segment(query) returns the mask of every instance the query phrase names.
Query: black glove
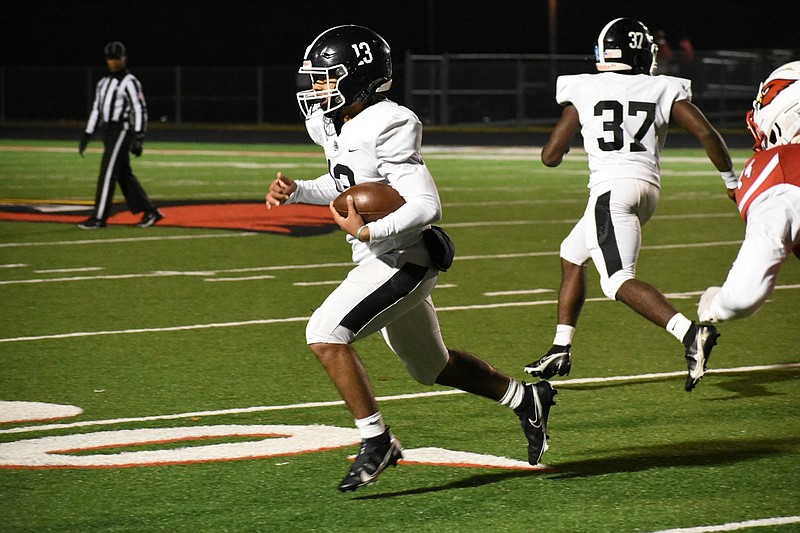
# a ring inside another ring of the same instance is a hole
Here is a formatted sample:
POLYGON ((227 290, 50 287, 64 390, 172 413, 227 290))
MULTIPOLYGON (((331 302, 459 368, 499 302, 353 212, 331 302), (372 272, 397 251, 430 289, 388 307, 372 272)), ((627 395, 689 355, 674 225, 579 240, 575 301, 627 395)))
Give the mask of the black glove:
POLYGON ((79 153, 83 158, 83 155, 86 149, 88 144, 91 137, 91 135, 85 132, 84 132, 82 137, 79 143, 79 153))
POLYGON ((131 146, 130 150, 133 155, 137 157, 141 156, 143 150, 143 146, 144 138, 145 137, 144 133, 137 133, 134 141, 131 146))

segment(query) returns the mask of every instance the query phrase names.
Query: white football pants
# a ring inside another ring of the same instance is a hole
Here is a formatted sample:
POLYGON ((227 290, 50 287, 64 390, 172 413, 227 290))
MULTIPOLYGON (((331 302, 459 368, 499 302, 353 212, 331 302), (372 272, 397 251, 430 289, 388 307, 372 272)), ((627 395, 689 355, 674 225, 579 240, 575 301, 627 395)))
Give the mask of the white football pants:
POLYGON ((312 315, 305 332, 308 345, 318 343, 349 344, 379 331, 388 345, 399 357, 412 377, 419 382, 428 385, 433 384, 447 362, 449 357, 430 295, 437 282, 439 271, 430 264, 430 258, 420 238, 419 244, 400 253, 390 253, 358 264, 312 315))
POLYGON ((608 298, 614 299, 619 288, 625 281, 635 278, 636 266, 641 245, 642 226, 650 219, 658 204, 659 188, 651 183, 637 179, 618 179, 604 182, 592 187, 588 203, 583 216, 561 244, 560 253, 562 258, 576 265, 584 265, 591 258, 600 275, 602 290, 608 298))

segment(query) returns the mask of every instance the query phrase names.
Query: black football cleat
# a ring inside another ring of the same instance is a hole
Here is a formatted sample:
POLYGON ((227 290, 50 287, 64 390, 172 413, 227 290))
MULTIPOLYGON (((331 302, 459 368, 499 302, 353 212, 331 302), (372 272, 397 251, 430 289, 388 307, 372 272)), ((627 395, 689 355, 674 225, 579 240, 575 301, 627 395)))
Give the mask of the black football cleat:
POLYGON ((369 484, 375 483, 379 475, 390 466, 395 466, 402 457, 402 447, 398 440, 387 429, 382 435, 367 439, 362 441, 360 449, 348 473, 339 485, 339 490, 343 492, 352 491, 369 484))
POLYGON ((538 464, 544 452, 548 449, 547 438, 547 423, 551 406, 555 405, 554 398, 558 391, 547 381, 540 381, 534 384, 523 384, 525 391, 522 403, 515 411, 519 418, 523 431, 528 442, 528 462, 532 465, 538 464))
POLYGON ((540 359, 529 364, 523 370, 533 376, 537 376, 545 380, 549 379, 556 375, 563 376, 568 375, 571 369, 571 345, 561 346, 563 345, 553 345, 549 351, 540 359))
POLYGON ((695 331, 694 338, 686 344, 685 358, 688 366, 688 372, 685 384, 685 390, 690 393, 697 385, 704 375, 711 352, 717 341, 720 335, 715 327, 711 325, 700 324, 696 325, 692 324, 695 331))

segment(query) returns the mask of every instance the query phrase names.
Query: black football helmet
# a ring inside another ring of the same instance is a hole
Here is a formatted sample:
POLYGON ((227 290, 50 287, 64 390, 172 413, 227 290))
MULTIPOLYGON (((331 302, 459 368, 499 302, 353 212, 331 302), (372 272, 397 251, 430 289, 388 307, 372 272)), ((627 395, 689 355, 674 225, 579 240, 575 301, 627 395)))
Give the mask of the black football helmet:
POLYGON ((336 80, 323 90, 308 89, 297 92, 297 99, 302 113, 307 118, 320 110, 329 118, 335 116, 336 110, 351 106, 366 99, 377 92, 385 92, 390 88, 392 81, 392 67, 390 47, 383 38, 373 31, 365 27, 353 25, 344 25, 332 28, 319 35, 306 50, 302 66, 298 72, 310 76, 311 84, 323 80, 336 80))
POLYGON ((599 34, 595 48, 596 66, 598 71, 617 71, 653 75, 657 67, 656 58, 658 47, 648 29, 643 23, 631 18, 618 18, 609 22, 599 34))

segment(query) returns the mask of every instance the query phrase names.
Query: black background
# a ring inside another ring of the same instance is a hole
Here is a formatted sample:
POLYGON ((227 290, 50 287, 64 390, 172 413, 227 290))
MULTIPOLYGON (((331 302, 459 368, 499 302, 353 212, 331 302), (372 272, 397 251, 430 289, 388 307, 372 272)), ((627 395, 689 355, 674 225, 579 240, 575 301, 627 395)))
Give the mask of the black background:
MULTIPOLYGON (((114 0, 6 0, 0 4, 0 17, 3 27, 0 37, 0 65, 103 65, 102 48, 107 41, 120 40, 126 44, 131 66, 206 65, 298 65, 306 46, 323 30, 339 24, 362 24, 370 27, 387 39, 397 62, 407 50, 416 53, 547 53, 550 49, 548 0, 492 0, 486 1, 430 0, 344 2, 311 0, 258 1, 114 0)), ((609 19, 627 15, 643 21, 653 31, 663 29, 672 40, 686 30, 696 50, 733 49, 800 48, 800 0, 783 0, 770 2, 693 0, 689 1, 613 0, 605 1, 557 0, 557 53, 592 55, 595 37, 609 19)))

